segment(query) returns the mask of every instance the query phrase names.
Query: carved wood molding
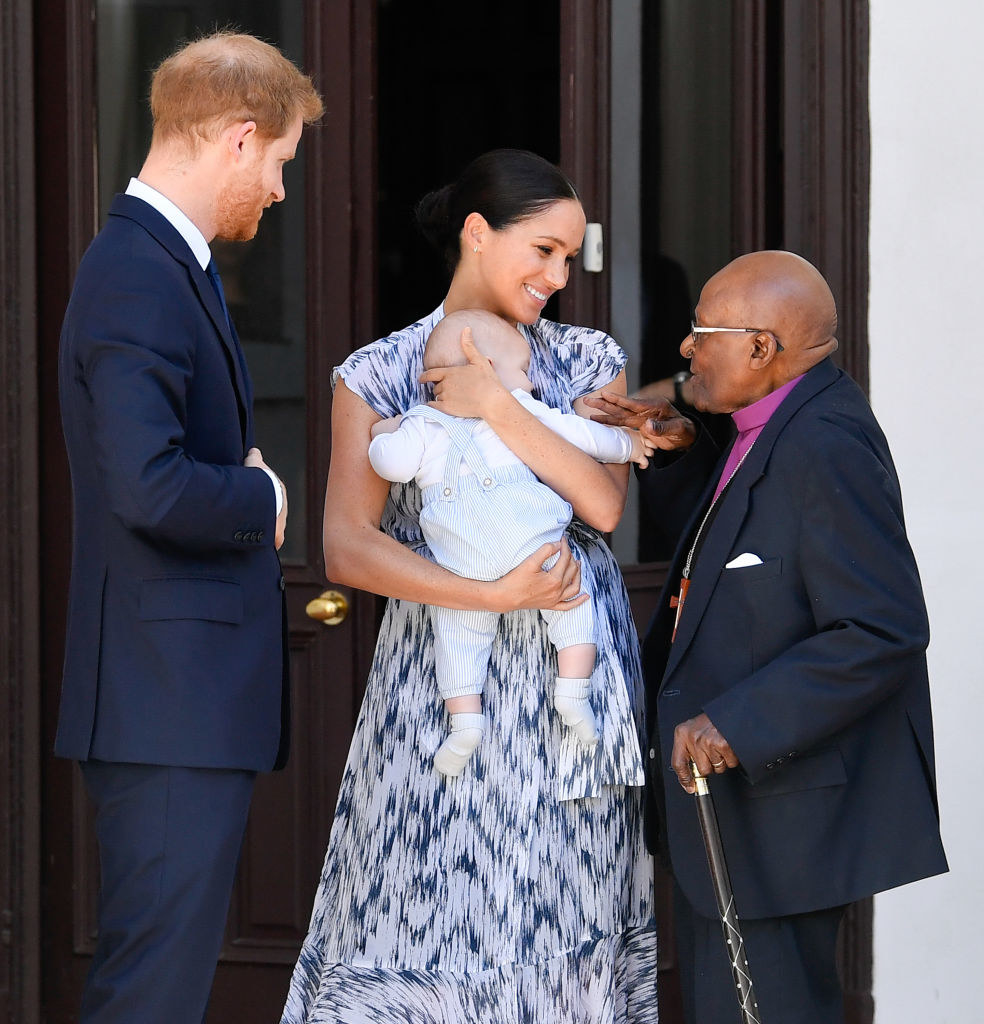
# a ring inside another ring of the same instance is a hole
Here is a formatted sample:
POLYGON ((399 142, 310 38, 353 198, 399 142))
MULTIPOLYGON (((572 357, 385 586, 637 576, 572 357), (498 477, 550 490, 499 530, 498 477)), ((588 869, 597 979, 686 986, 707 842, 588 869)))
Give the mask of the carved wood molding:
POLYGON ((838 360, 865 391, 868 386, 867 306, 868 302, 868 236, 870 155, 868 117, 868 0, 793 0, 781 5, 754 0, 735 7, 734 63, 733 242, 735 255, 761 248, 785 248, 799 253, 819 267, 832 287, 840 315, 838 360))
POLYGON ((0 191, 5 200, 0 220, 0 280, 4 286, 0 328, 0 512, 4 526, 0 548, 0 667, 3 697, 0 728, 7 739, 0 764, 0 816, 9 823, 0 852, 0 1013, 3 1019, 33 1024, 39 1020, 40 996, 40 841, 39 682, 40 592, 38 569, 38 488, 37 327, 36 312, 33 126, 34 122, 32 0, 8 0, 0 8, 0 191))
MULTIPOLYGON (((610 171, 610 71, 611 0, 560 0, 560 57, 561 79, 560 114, 560 165, 578 187, 588 221, 600 221, 606 231, 610 226, 609 183, 610 171), (585 69, 593 69, 594 74, 585 74, 585 69)), ((606 267, 601 273, 588 273, 578 264, 572 272, 569 284, 559 296, 560 319, 567 323, 585 325, 605 330, 610 329, 610 270, 606 267)))

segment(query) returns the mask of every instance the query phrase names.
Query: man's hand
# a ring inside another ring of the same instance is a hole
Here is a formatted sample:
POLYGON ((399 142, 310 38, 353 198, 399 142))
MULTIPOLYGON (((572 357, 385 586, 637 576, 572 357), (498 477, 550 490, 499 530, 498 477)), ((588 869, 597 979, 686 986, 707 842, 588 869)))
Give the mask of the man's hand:
POLYGON ((697 431, 695 424, 689 419, 681 415, 669 401, 659 398, 645 402, 603 390, 599 396, 589 396, 584 399, 585 404, 600 411, 602 415, 596 418, 599 422, 638 429, 645 442, 654 449, 671 450, 690 447, 696 439, 697 431))
POLYGON ((706 715, 702 713, 696 717, 679 724, 674 731, 674 742, 670 765, 684 790, 689 794, 696 792, 690 765, 692 759, 701 775, 707 776, 713 773, 721 773, 739 765, 739 760, 728 743, 706 715))
POLYGON ((281 490, 282 500, 282 507, 276 520, 275 547, 278 552, 284 543, 288 509, 287 490, 280 477, 276 475, 264 461, 260 449, 253 447, 248 451, 244 461, 244 466, 252 468, 258 468, 273 475, 281 490))

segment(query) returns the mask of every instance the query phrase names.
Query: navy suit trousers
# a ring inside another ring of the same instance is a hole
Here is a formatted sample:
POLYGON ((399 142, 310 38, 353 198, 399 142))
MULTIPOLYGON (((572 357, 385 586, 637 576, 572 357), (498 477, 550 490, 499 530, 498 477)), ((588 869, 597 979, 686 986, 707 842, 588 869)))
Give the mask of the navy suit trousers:
POLYGON ((251 771, 107 763, 90 760, 81 764, 86 787, 95 807, 101 871, 98 945, 85 986, 80 1023, 89 1024, 202 1024, 222 939, 255 777, 251 771))
MULTIPOLYGON (((767 1024, 844 1024, 843 999, 836 964, 836 946, 839 927, 846 908, 842 906, 815 912, 782 917, 739 921, 758 1005, 758 1017, 767 1024)), ((741 1020, 737 993, 719 919, 712 920, 695 913, 677 884, 674 888, 674 916, 686 1024, 740 1024, 741 1020)))

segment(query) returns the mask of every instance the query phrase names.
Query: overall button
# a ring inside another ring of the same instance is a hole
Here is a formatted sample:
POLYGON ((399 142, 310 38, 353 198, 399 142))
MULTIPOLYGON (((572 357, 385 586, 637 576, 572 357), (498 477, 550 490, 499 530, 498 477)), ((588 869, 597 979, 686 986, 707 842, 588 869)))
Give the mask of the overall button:
POLYGON ((485 478, 483 482, 484 486, 489 487, 487 486, 491 486, 492 482, 491 478, 485 478))
POLYGON ((443 492, 444 496, 449 496, 453 493, 452 492, 451 488, 445 488, 443 492))

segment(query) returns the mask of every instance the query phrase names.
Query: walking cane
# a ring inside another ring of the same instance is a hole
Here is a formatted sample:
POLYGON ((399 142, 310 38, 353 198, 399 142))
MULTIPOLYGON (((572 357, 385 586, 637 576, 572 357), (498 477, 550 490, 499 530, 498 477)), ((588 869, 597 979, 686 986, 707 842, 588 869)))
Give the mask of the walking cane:
POLYGON ((699 772, 695 763, 691 760, 691 770, 696 786, 695 798, 710 872, 740 1008, 742 1024, 761 1024, 758 1015, 758 1008, 741 933, 717 819, 707 781, 699 772))

